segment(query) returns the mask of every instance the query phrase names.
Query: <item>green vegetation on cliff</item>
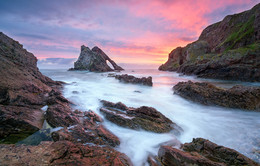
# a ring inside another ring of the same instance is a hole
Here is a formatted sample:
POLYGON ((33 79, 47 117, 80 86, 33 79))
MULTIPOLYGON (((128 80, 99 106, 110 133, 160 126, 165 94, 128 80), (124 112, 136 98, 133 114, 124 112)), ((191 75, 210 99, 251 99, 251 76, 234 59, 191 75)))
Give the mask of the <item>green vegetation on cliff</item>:
MULTIPOLYGON (((233 33, 232 33, 228 36, 224 42, 220 43, 221 44, 217 47, 220 47, 224 45, 228 46, 225 50, 227 51, 233 48, 234 48, 235 45, 242 40, 246 40, 246 38, 252 36, 254 33, 254 29, 253 25, 255 20, 255 15, 252 15, 249 20, 245 23, 236 24, 234 28, 233 29, 233 33)), ((231 19, 230 24, 234 24, 233 23, 232 19, 233 20, 238 17, 237 15, 235 18, 231 19)))

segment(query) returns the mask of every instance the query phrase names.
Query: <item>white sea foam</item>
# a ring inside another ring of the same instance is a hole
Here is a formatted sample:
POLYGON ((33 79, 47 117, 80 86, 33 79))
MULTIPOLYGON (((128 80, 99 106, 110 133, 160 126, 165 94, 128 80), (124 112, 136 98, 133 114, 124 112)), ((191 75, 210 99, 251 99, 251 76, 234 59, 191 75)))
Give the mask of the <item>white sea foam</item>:
MULTIPOLYGON (((154 70, 135 70, 135 73, 130 70, 122 72, 142 77, 151 75, 153 78, 154 86, 152 87, 137 85, 122 83, 112 77, 107 77, 107 74, 95 73, 80 71, 69 72, 64 70, 42 70, 44 74, 56 80, 64 81, 68 83, 65 87, 63 92, 66 98, 77 104, 76 108, 85 111, 90 109, 102 116, 99 111, 99 107, 101 106, 100 99, 115 102, 121 101, 128 106, 134 107, 147 106, 152 106, 183 128, 184 131, 177 139, 183 143, 192 141, 192 138, 199 137, 208 139, 218 144, 233 148, 247 156, 254 159, 259 162, 260 154, 252 152, 260 149, 260 112, 249 112, 219 107, 205 106, 188 101, 182 98, 177 95, 173 94, 172 87, 179 82, 189 80, 202 81, 193 77, 183 76, 179 77, 177 73, 165 72, 154 70), (142 93, 137 93, 133 91, 139 91, 142 93), (73 91, 79 92, 76 95, 73 91)), ((116 135, 120 138, 121 143, 118 150, 127 154, 136 166, 141 165, 146 161, 148 154, 156 154, 161 143, 173 140, 177 138, 173 134, 169 133, 163 134, 159 134, 143 131, 137 131, 120 127, 105 120, 104 125, 116 135)), ((224 87, 234 86, 234 82, 211 80, 206 80, 224 87)), ((250 83, 242 83, 240 84, 251 85, 250 83)), ((254 85, 260 86, 257 82, 254 85)))
POLYGON ((48 107, 46 104, 45 106, 40 109, 43 111, 47 111, 48 107))

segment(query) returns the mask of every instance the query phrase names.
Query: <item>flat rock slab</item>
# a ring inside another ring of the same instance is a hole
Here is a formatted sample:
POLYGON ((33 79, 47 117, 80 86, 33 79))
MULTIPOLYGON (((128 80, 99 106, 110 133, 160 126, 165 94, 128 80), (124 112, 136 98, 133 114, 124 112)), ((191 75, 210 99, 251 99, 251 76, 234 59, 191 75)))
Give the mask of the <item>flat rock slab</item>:
POLYGON ((109 147, 94 146, 90 145, 75 144, 71 142, 67 141, 59 141, 57 142, 42 142, 39 146, 15 145, 0 145, 0 165, 26 165, 33 166, 37 165, 41 166, 46 165, 64 165, 73 166, 94 165, 111 166, 109 165, 132 166, 132 164, 128 157, 124 154, 117 151, 109 147))
POLYGON ((194 83, 190 81, 186 82, 180 82, 176 85, 173 88, 175 93, 189 100, 203 104, 208 105, 218 105, 220 106, 234 108, 250 110, 255 110, 260 111, 260 87, 250 87, 239 85, 237 85, 229 89, 223 89, 215 86, 215 85, 208 83, 197 83, 199 82, 194 83))
POLYGON ((128 107, 122 103, 121 102, 115 103, 110 102, 108 101, 102 100, 101 102, 102 102, 104 107, 100 108, 100 110, 105 116, 105 118, 114 123, 120 126, 138 130, 141 129, 158 133, 163 133, 173 131, 177 134, 179 134, 182 130, 181 128, 154 108, 145 106, 143 106, 139 108, 134 108, 128 107))

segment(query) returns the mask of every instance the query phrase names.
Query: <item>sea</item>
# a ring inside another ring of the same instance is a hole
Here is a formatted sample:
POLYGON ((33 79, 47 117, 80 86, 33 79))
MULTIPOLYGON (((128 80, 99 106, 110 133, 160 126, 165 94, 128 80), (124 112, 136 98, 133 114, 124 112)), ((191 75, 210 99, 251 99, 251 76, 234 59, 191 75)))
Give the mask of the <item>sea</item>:
POLYGON ((84 71, 68 71, 65 69, 41 69, 40 71, 45 75, 57 81, 62 81, 66 83, 63 89, 63 95, 68 99, 74 103, 73 109, 78 109, 82 111, 92 110, 105 119, 103 125, 120 139, 121 144, 115 149, 126 154, 132 161, 135 166, 143 165, 146 161, 148 155, 157 155, 160 145, 169 142, 176 142, 180 141, 182 143, 191 142, 193 138, 205 138, 217 144, 222 145, 234 149, 248 157, 260 163, 260 112, 249 111, 237 109, 233 109, 215 106, 206 106, 184 99, 173 92, 172 88, 179 82, 191 80, 197 82, 210 82, 223 88, 229 88, 235 85, 240 84, 247 86, 260 86, 260 83, 239 82, 218 80, 197 78, 194 76, 187 76, 174 72, 159 71, 156 69, 130 69, 120 72, 115 72, 99 73, 84 71), (161 134, 139 130, 134 130, 121 127, 106 120, 99 110, 101 106, 100 100, 107 100, 113 102, 121 102, 130 107, 150 106, 155 108, 182 128, 183 132, 179 135, 175 135, 173 132, 161 134), (112 73, 115 74, 130 74, 139 77, 143 77, 152 76, 153 83, 152 87, 137 84, 123 83, 112 77, 107 76, 112 73))

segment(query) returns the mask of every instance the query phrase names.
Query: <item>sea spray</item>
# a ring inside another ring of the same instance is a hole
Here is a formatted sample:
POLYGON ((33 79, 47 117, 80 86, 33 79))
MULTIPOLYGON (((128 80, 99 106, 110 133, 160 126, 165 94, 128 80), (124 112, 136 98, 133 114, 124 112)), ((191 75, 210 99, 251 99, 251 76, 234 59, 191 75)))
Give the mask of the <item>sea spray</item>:
POLYGON ((232 148, 259 162, 260 154, 255 152, 260 150, 260 112, 247 112, 236 109, 231 109, 220 107, 206 106, 188 101, 173 93, 172 87, 180 81, 208 81, 223 87, 228 88, 236 84, 251 85, 260 86, 260 83, 249 83, 214 80, 198 79, 194 77, 180 76, 176 73, 172 72, 163 72, 155 70, 135 70, 135 72, 128 70, 120 73, 125 74, 131 74, 140 77, 153 76, 153 87, 149 87, 145 86, 122 83, 112 77, 107 77, 108 73, 95 73, 84 71, 77 71, 69 72, 65 70, 41 70, 44 74, 56 80, 67 82, 63 90, 64 96, 77 105, 74 109, 79 109, 85 111, 90 109, 102 116, 99 111, 101 105, 100 100, 107 100, 113 102, 122 102, 128 106, 139 107, 144 105, 153 107, 177 124, 182 127, 184 131, 178 137, 171 133, 159 134, 143 131, 138 131, 120 127, 105 120, 104 125, 111 131, 120 138, 121 144, 117 149, 122 152, 126 153, 131 159, 135 165, 142 165, 146 160, 149 154, 156 154, 161 143, 178 139, 183 143, 190 142, 192 138, 199 137, 208 139, 218 144, 232 148))

